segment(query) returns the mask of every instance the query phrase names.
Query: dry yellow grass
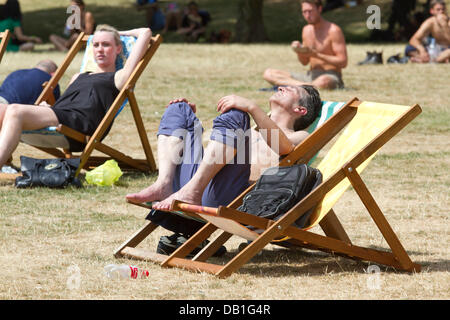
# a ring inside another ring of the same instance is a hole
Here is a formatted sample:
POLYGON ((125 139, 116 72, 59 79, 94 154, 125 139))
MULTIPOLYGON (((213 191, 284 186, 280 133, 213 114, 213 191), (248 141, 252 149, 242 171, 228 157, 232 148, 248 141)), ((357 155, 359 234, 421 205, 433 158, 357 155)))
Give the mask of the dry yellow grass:
MULTIPOLYGON (((17 190, 10 184, 0 184, 0 266, 0 299, 293 299, 448 299, 450 290, 448 209, 449 205, 449 164, 448 131, 449 115, 448 88, 450 65, 412 65, 356 66, 357 61, 364 59, 366 50, 383 49, 385 58, 404 49, 401 45, 349 45, 350 63, 343 73, 347 89, 321 92, 323 100, 346 101, 355 96, 363 100, 411 105, 418 102, 424 111, 416 120, 383 148, 363 174, 363 178, 413 260, 423 266, 422 273, 406 274, 381 266, 379 289, 372 289, 368 284, 367 264, 312 251, 287 251, 271 245, 230 278, 221 280, 206 274, 196 274, 181 270, 163 269, 151 263, 113 259, 113 250, 142 224, 147 211, 125 203, 124 194, 139 190, 153 181, 156 176, 125 175, 115 187, 107 188, 86 186, 82 189, 53 190, 45 189, 17 190), (150 279, 111 281, 103 275, 103 267, 110 263, 135 264, 150 271, 150 279), (71 290, 67 283, 73 275, 69 272, 72 265, 80 269, 80 287, 71 290)), ((216 115, 215 104, 222 95, 234 93, 254 99, 266 109, 270 93, 257 90, 268 86, 261 77, 264 68, 271 67, 296 70, 302 70, 287 45, 199 45, 163 44, 138 83, 136 93, 153 148, 156 153, 155 133, 166 103, 173 97, 185 97, 198 104, 198 114, 207 129, 216 115)), ((355 193, 348 191, 334 208, 355 244, 388 248, 355 193)), ((141 155, 130 111, 124 111, 107 138, 110 144, 123 146, 134 154, 141 155)), ((6 54, 0 66, 0 79, 16 68, 29 67, 42 58, 51 58, 60 63, 64 56, 58 53, 38 52, 30 53, 6 54)), ((19 155, 46 156, 21 144, 14 155, 15 163, 19 165, 19 155)), ((156 230, 142 246, 153 249, 164 230, 156 230)), ((233 237, 226 245, 230 255, 235 252, 241 240, 233 237)), ((63 79, 63 89, 68 80, 68 76, 63 79)), ((77 72, 74 66, 68 73, 77 72)))

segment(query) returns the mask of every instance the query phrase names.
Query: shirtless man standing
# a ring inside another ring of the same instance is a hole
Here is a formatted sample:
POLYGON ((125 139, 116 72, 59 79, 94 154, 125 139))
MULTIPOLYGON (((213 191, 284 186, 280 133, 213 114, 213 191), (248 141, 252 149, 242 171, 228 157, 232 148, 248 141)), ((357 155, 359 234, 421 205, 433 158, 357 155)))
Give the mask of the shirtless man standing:
MULTIPOLYGON (((126 199, 131 202, 137 203, 153 201, 153 209, 146 218, 176 234, 165 238, 165 242, 174 243, 173 249, 180 244, 180 234, 188 238, 204 225, 199 222, 181 217, 166 212, 174 200, 211 207, 227 205, 250 185, 251 181, 257 179, 266 168, 278 165, 280 155, 287 154, 309 134, 305 130, 318 115, 321 108, 321 101, 319 93, 314 87, 305 85, 300 87, 288 86, 281 87, 269 98, 270 116, 251 100, 235 95, 226 96, 220 99, 217 106, 220 115, 215 118, 209 143, 203 152, 201 136, 203 129, 195 114, 195 106, 182 99, 171 101, 161 120, 158 132, 158 158, 159 174, 155 183, 137 193, 127 194, 126 199), (258 131, 250 128, 250 115, 258 126, 258 131)), ((167 249, 163 253, 168 254, 167 249)))
POLYGON ((301 3, 303 16, 308 23, 302 30, 302 43, 299 41, 292 41, 291 46, 292 50, 296 53, 298 59, 302 65, 310 64, 310 71, 306 74, 297 73, 279 70, 270 68, 265 70, 263 76, 265 80, 276 86, 286 85, 299 86, 297 85, 309 84, 322 89, 329 89, 342 88, 344 85, 342 78, 341 70, 347 66, 348 59, 344 35, 340 27, 335 24, 325 20, 321 15, 322 9, 322 0, 302 0, 301 3))
POLYGON ((409 41, 411 46, 415 47, 418 50, 410 52, 411 60, 412 62, 423 63, 433 62, 444 63, 450 63, 450 22, 446 10, 446 3, 442 0, 432 0, 430 6, 430 12, 432 16, 423 22, 423 23, 409 41), (435 41, 434 47, 435 52, 432 52, 431 47, 424 47, 424 40, 430 35, 435 41))

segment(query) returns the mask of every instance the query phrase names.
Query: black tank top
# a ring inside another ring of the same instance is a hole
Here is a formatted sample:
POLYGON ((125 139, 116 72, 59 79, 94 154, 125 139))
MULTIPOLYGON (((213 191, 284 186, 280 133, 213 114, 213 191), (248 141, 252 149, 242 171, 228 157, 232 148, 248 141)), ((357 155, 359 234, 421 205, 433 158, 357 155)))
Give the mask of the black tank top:
POLYGON ((66 90, 62 96, 57 100, 52 108, 56 115, 60 123, 87 135, 92 135, 95 131, 120 91, 115 87, 114 78, 115 72, 106 72, 104 73, 82 73, 77 78, 66 90))

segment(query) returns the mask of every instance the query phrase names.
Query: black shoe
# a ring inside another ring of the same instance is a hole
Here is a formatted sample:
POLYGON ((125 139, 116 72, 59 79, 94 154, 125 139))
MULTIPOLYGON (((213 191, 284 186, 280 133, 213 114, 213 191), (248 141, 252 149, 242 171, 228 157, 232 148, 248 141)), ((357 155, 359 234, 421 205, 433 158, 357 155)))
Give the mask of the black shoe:
POLYGON ((371 52, 367 52, 366 59, 358 63, 358 65, 377 64, 383 64, 382 52, 378 52, 375 51, 371 52))
POLYGON ((388 58, 387 63, 400 64, 404 64, 408 63, 409 59, 407 56, 405 56, 402 58, 400 58, 400 54, 398 54, 393 56, 392 56, 388 58))
MULTIPOLYGON (((176 233, 170 236, 164 236, 160 237, 160 240, 157 247, 157 253, 166 255, 170 255, 177 249, 186 242, 188 238, 180 234, 176 233)), ((186 257, 192 258, 206 246, 209 244, 209 240, 205 240, 186 257)), ((222 246, 212 255, 215 257, 219 257, 225 254, 227 252, 226 247, 222 246)))
POLYGON ((405 56, 401 58, 400 57, 399 62, 401 64, 405 64, 409 62, 409 57, 407 56, 405 56))

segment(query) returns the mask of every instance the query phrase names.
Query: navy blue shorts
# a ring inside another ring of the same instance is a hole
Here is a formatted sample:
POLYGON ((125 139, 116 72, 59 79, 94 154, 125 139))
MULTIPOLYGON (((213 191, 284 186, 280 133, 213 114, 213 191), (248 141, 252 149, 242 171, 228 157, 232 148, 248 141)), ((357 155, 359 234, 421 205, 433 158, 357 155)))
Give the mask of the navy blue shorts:
POLYGON ((418 49, 413 46, 408 44, 405 48, 405 56, 409 56, 411 52, 418 51, 416 50, 418 49))
MULTIPOLYGON (((228 205, 233 200, 249 186, 250 166, 250 119, 247 113, 233 109, 214 118, 210 139, 232 146, 237 150, 236 156, 218 172, 205 189, 202 198, 202 206, 215 207, 228 205)), ((186 102, 171 104, 166 110, 159 125, 158 135, 176 136, 184 140, 183 155, 176 169, 173 185, 173 191, 175 192, 182 188, 193 176, 197 170, 203 157, 202 134, 204 130, 199 119, 186 102)), ((197 221, 188 219, 166 212, 152 210, 146 218, 169 230, 189 236, 196 232, 203 224, 197 221)))

